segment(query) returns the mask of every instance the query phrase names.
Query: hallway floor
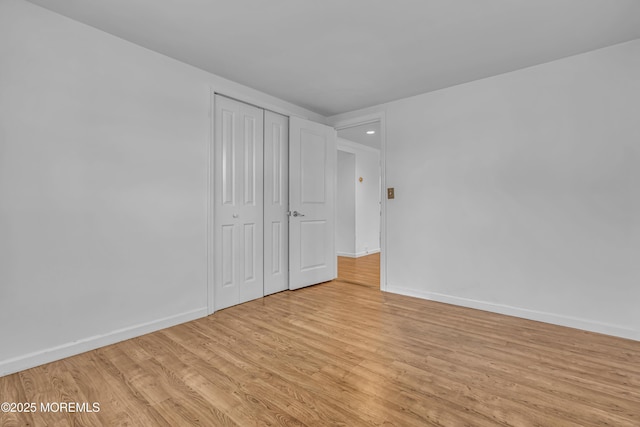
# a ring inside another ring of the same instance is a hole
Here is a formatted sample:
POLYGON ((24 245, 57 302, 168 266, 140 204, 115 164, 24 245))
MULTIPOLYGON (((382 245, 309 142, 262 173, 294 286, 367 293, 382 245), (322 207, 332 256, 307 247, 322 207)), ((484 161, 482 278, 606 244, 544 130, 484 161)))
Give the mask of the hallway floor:
POLYGON ((337 280, 366 286, 378 289, 380 288, 380 253, 377 253, 357 258, 344 257, 338 256, 338 278, 337 280))

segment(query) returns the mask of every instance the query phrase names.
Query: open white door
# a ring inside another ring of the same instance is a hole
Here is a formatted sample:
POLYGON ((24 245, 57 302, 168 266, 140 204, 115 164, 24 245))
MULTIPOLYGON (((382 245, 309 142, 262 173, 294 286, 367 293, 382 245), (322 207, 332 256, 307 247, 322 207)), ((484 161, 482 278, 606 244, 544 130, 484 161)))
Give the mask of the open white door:
POLYGON ((289 229, 289 289, 295 289, 331 280, 336 277, 335 226, 335 202, 336 148, 336 131, 331 127, 291 116, 289 138, 289 204, 290 208, 289 229))

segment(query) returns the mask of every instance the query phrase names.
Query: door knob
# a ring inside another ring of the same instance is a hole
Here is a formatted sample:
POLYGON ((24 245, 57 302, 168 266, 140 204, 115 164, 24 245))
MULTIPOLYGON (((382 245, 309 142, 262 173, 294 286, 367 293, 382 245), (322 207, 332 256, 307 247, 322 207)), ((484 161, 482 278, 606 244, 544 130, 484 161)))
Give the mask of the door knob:
POLYGON ((233 218, 239 218, 239 214, 233 214, 233 216, 232 214, 233 218))
POLYGON ((304 214, 300 213, 297 211, 293 211, 292 216, 296 217, 301 216, 301 217, 305 216, 304 214))

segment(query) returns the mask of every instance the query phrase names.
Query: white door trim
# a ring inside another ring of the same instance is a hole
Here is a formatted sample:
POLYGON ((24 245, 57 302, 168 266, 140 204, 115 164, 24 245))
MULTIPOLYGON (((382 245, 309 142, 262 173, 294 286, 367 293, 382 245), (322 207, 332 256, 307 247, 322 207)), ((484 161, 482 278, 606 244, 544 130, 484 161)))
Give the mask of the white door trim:
POLYGON ((215 305, 214 296, 215 292, 214 273, 215 264, 214 259, 214 229, 215 199, 214 195, 215 181, 215 175, 214 171, 215 159, 214 155, 215 149, 215 98, 216 92, 214 88, 210 88, 210 106, 209 111, 210 125, 209 130, 208 153, 207 194, 207 295, 207 315, 213 314, 215 310, 215 305))
POLYGON ((384 111, 381 111, 373 113, 335 121, 330 121, 330 125, 338 131, 345 128, 376 122, 380 122, 380 133, 381 145, 380 150, 381 172, 381 202, 382 200, 380 227, 381 237, 380 248, 381 252, 380 267, 380 288, 383 292, 387 290, 387 264, 386 260, 387 254, 386 239, 386 203, 387 205, 386 193, 386 115, 384 111))

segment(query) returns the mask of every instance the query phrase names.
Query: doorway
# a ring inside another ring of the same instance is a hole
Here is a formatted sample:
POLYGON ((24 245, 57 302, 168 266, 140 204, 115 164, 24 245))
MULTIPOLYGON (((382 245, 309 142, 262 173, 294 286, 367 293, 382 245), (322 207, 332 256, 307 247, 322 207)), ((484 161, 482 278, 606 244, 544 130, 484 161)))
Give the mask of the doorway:
POLYGON ((337 197, 337 219, 336 252, 338 267, 338 280, 376 288, 381 288, 380 271, 382 195, 381 146, 381 124, 380 119, 344 127, 338 129, 337 178, 338 182, 337 197))

